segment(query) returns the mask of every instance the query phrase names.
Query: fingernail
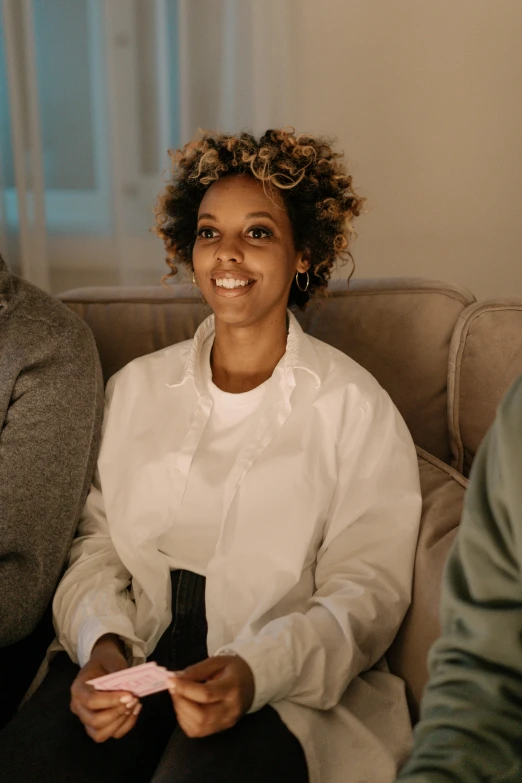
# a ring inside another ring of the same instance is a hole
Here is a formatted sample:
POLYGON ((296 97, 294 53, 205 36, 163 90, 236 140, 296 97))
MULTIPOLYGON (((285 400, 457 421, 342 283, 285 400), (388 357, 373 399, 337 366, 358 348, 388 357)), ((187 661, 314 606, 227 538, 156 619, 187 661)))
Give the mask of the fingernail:
POLYGON ((142 704, 140 703, 138 703, 134 709, 132 713, 135 717, 136 716, 138 715, 142 708, 142 704))
POLYGON ((132 705, 136 703, 136 698, 133 696, 129 695, 125 695, 120 698, 120 703, 131 706, 132 705))
POLYGON ((168 686, 168 689, 170 693, 174 693, 175 692, 177 687, 176 684, 172 679, 168 686))

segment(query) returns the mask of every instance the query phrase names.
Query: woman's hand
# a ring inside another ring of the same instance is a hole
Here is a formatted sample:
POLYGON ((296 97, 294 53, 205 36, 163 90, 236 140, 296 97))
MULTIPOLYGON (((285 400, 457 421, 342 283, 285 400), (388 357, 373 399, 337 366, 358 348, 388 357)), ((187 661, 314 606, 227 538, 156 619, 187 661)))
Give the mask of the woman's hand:
POLYGON ((141 706, 137 698, 132 693, 121 691, 98 691, 92 686, 87 684, 87 680, 128 668, 128 664, 123 653, 121 642, 113 634, 107 634, 99 639, 93 648, 90 659, 80 671, 71 687, 71 709, 80 719, 90 737, 96 742, 101 743, 112 737, 121 738, 132 729, 136 722, 141 706))
POLYGON ((209 658, 172 675, 170 691, 179 725, 188 737, 204 737, 232 727, 249 708, 252 703, 254 695, 254 679, 251 668, 240 656, 224 656, 209 658))

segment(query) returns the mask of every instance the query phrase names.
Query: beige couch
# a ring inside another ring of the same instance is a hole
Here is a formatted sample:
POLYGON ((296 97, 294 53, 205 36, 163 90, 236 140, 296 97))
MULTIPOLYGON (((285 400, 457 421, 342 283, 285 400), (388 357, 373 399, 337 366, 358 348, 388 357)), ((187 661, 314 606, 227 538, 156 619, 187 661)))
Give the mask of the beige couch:
MULTIPOLYGON (((438 609, 442 566, 458 525, 469 469, 479 444, 494 417, 496 406, 514 378, 522 372, 522 300, 477 302, 467 290, 439 282, 418 279, 352 280, 349 291, 344 283, 332 284, 329 298, 312 304, 305 313, 296 313, 306 331, 346 352, 372 373, 391 396, 404 417, 418 447, 420 473, 424 500, 422 525, 417 554, 412 606, 389 653, 390 665, 407 683, 412 719, 417 719, 420 696, 427 678, 426 656, 439 628, 438 609)), ((209 310, 192 285, 175 285, 167 289, 159 285, 151 288, 87 288, 66 292, 59 297, 89 324, 97 341, 105 379, 134 358, 191 337, 209 310)))

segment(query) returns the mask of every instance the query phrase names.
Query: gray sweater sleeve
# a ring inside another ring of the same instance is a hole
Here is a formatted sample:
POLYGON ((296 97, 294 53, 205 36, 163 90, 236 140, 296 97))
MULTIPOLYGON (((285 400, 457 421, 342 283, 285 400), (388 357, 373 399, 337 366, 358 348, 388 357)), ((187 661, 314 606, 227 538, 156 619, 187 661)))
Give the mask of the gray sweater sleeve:
POLYGON ((11 351, 11 366, 15 352, 22 356, 12 389, 0 439, 0 646, 9 645, 25 637, 34 629, 51 598, 62 571, 80 513, 87 495, 96 460, 103 407, 103 384, 98 356, 92 333, 78 317, 68 311, 59 328, 43 321, 31 323, 31 317, 24 318, 25 327, 20 330, 20 345, 9 344, 4 353, 11 351))
POLYGON ((399 776, 400 783, 520 783, 522 778, 522 390, 521 378, 511 389, 500 408, 495 422, 475 458, 461 526, 446 567, 442 603, 443 632, 430 655, 430 679, 423 701, 421 720, 417 728, 414 752, 399 776))

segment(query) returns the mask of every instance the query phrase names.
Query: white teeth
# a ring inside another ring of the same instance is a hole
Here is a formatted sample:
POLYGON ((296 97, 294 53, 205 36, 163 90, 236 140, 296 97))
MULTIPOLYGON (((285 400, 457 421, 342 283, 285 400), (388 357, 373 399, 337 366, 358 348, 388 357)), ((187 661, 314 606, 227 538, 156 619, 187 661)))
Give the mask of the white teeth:
POLYGON ((249 281, 245 280, 234 279, 228 278, 222 279, 216 279, 216 285, 220 287, 224 287, 229 289, 233 289, 239 287, 243 287, 247 285, 249 281))

